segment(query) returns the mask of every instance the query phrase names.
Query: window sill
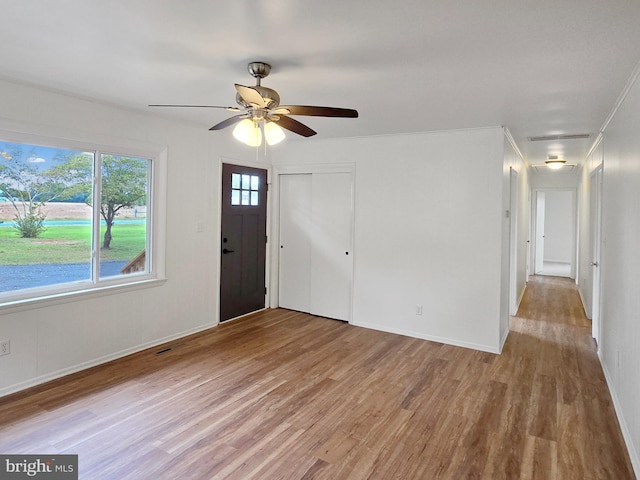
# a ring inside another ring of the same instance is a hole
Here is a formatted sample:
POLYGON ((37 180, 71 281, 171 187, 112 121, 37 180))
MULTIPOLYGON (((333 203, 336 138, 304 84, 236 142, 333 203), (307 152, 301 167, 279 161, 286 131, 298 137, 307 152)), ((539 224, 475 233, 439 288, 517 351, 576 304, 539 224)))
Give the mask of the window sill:
POLYGON ((85 300, 104 296, 160 286, 166 284, 166 278, 146 278, 126 283, 108 285, 104 285, 78 290, 47 294, 41 296, 14 300, 10 300, 0 303, 0 315, 41 308, 72 302, 85 300))

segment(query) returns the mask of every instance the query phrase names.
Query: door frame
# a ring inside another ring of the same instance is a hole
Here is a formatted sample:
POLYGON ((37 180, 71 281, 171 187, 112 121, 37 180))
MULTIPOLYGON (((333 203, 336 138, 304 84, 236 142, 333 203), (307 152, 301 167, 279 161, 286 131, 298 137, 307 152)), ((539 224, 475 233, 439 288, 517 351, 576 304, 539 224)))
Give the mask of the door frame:
POLYGON ((518 171, 510 166, 510 188, 509 211, 509 247, 510 251, 509 256, 509 314, 512 316, 516 315, 519 301, 517 290, 517 284, 518 280, 517 276, 518 268, 518 248, 517 250, 518 241, 518 171))
MULTIPOLYGON (((551 188, 539 187, 533 189, 533 197, 535 201, 532 201, 532 210, 531 219, 533 235, 532 234, 533 241, 530 248, 533 259, 533 273, 537 275, 536 268, 536 264, 538 260, 536 257, 537 243, 537 223, 538 193, 554 192, 558 192, 562 191, 571 193, 572 197, 572 227, 570 277, 566 277, 576 280, 578 247, 577 246, 579 237, 578 232, 578 220, 577 189, 574 187, 561 187, 551 188)), ((545 204, 546 206, 546 197, 545 204)))
POLYGON ((603 165, 601 164, 590 174, 590 183, 591 187, 589 200, 590 204, 590 250, 589 254, 592 271, 591 274, 591 303, 592 337, 596 340, 596 344, 600 345, 601 329, 601 301, 602 279, 601 261, 602 257, 602 198, 603 176, 603 165))
MULTIPOLYGON (((218 272, 216 294, 217 306, 215 323, 220 325, 220 305, 221 295, 220 290, 222 279, 222 248, 221 244, 222 228, 222 193, 223 173, 222 175, 223 164, 228 164, 255 168, 266 170, 267 174, 267 193, 266 222, 267 242, 265 248, 265 284, 268 290, 265 296, 265 309, 270 308, 269 295, 271 273, 270 250, 271 236, 270 238, 271 226, 271 189, 272 169, 271 165, 265 164, 260 162, 243 160, 221 156, 218 160, 218 166, 217 171, 218 179, 217 212, 218 217, 215 241, 214 245, 217 250, 217 264, 218 272)), ((231 319, 224 322, 227 323, 235 319, 231 319)))
POLYGON ((543 269, 544 251, 544 240, 540 241, 539 239, 544 237, 544 215, 545 217, 544 205, 541 212, 540 206, 542 202, 546 206, 545 191, 536 189, 534 191, 534 201, 532 206, 533 210, 532 214, 533 230, 534 233, 531 251, 533 260, 533 274, 535 275, 543 269), (539 235, 540 231, 540 220, 542 220, 542 236, 539 235), (538 258, 542 255, 542 259, 538 258))
MULTIPOLYGON (((279 262, 280 250, 278 246, 280 242, 279 230, 280 220, 280 214, 279 181, 280 175, 326 173, 350 173, 352 178, 351 229, 352 244, 351 251, 355 254, 353 246, 355 242, 355 188, 356 182, 355 163, 340 163, 338 164, 307 164, 277 165, 273 167, 272 183, 270 188, 271 206, 270 211, 271 223, 268 216, 270 253, 271 276, 268 290, 269 302, 274 308, 279 306, 279 262)), ((355 266, 352 267, 351 310, 353 306, 354 276, 355 266)), ((353 315, 350 311, 350 319, 348 323, 352 323, 353 315)), ((354 256, 350 259, 354 264, 354 256)))

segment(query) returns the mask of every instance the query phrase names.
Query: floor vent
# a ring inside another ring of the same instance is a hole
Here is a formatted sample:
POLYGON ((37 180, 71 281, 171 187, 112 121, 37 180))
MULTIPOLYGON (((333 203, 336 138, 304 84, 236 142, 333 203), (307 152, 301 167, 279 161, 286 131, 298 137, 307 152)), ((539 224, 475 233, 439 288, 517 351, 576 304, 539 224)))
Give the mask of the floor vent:
POLYGON ((156 352, 156 355, 162 355, 168 352, 171 352, 177 348, 185 344, 183 343, 178 343, 174 345, 171 345, 156 352))

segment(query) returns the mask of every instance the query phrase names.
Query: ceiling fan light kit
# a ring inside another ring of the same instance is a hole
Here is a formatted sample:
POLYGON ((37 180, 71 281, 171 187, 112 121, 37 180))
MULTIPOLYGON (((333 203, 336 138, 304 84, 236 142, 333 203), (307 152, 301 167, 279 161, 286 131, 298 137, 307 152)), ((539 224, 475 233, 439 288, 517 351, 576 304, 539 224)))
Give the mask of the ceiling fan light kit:
POLYGON ((264 135, 268 145, 274 145, 281 142, 286 136, 282 128, 280 128, 276 123, 270 122, 264 123, 264 135))
POLYGON ((232 125, 237 124, 233 131, 234 138, 250 146, 261 146, 263 135, 268 145, 274 145, 282 141, 286 137, 283 128, 302 136, 309 137, 318 133, 288 115, 329 117, 358 118, 358 112, 353 109, 331 107, 296 105, 280 106, 280 96, 275 90, 261 85, 261 80, 270 74, 271 65, 263 62, 250 62, 248 66, 248 71, 256 80, 256 85, 251 87, 235 84, 236 92, 236 101, 242 108, 205 105, 148 105, 152 107, 177 107, 220 108, 232 111, 245 112, 229 118, 213 126, 209 130, 220 130, 232 125))
POLYGON ((233 130, 233 135, 236 139, 249 146, 259 147, 262 143, 262 132, 258 125, 250 119, 247 118, 240 121, 233 130))

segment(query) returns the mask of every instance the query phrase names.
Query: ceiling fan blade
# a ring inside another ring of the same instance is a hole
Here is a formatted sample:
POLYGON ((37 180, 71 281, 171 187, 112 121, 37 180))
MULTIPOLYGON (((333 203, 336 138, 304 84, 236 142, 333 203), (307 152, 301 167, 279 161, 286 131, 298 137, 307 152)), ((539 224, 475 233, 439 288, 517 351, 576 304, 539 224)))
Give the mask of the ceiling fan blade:
POLYGON ((268 111, 271 114, 280 115, 284 115, 292 113, 286 108, 281 107, 277 107, 268 111))
POLYGON ((250 117, 246 114, 240 114, 242 115, 237 115, 229 118, 215 125, 208 130, 214 131, 212 130, 220 130, 232 125, 244 119, 250 117))
POLYGON ((252 106, 256 108, 265 108, 266 104, 263 98, 259 92, 254 88, 241 85, 235 83, 235 88, 244 101, 252 106))
POLYGON ((303 124, 298 121, 283 115, 276 120, 272 120, 280 126, 297 134, 301 135, 305 137, 309 137, 314 135, 318 132, 316 132, 307 126, 303 124))
POLYGON ((212 105, 194 105, 172 104, 152 104, 148 107, 168 107, 191 108, 205 108, 224 109, 229 111, 238 112, 242 111, 242 109, 235 107, 216 106, 212 105))
POLYGON ((293 105, 285 105, 277 107, 280 109, 285 109, 289 111, 291 115, 318 116, 329 117, 357 118, 358 114, 357 110, 344 108, 331 107, 315 106, 293 105))

